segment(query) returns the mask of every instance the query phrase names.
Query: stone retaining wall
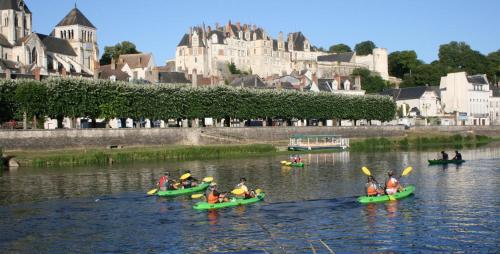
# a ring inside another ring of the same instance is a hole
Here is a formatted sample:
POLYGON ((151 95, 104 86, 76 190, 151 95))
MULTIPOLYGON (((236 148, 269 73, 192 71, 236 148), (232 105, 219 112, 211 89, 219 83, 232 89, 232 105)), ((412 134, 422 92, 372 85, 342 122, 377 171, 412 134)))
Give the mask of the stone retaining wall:
POLYGON ((9 150, 24 149, 52 149, 75 148, 92 148, 97 147, 104 148, 110 146, 122 146, 126 147, 135 146, 193 145, 228 144, 273 143, 286 144, 290 135, 295 134, 335 134, 350 138, 363 137, 386 137, 403 136, 408 133, 424 133, 463 134, 470 133, 493 136, 500 136, 500 126, 448 126, 414 127, 406 131, 403 126, 361 126, 359 127, 267 127, 233 128, 175 128, 153 129, 71 129, 49 130, 5 131, 0 131, 0 145, 9 150))

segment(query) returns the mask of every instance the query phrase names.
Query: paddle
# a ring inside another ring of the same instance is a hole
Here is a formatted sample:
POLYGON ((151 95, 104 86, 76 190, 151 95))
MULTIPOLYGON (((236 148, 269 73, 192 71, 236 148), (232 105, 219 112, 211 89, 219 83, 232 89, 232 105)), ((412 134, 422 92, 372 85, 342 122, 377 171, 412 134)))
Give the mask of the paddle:
POLYGON ((285 164, 289 161, 281 161, 281 164, 285 164))
POLYGON ((202 181, 208 183, 213 181, 213 177, 206 177, 202 179, 202 181))
POLYGON ((362 167, 362 169, 363 173, 367 175, 367 176, 371 176, 371 174, 370 170, 366 167, 362 167))
POLYGON ((182 180, 184 180, 190 177, 192 175, 189 173, 185 173, 187 174, 183 174, 180 178, 182 180))
POLYGON ((191 195, 192 200, 193 199, 197 199, 200 198, 204 196, 204 194, 200 194, 202 193, 198 194, 195 194, 191 195))
POLYGON ((156 189, 152 189, 146 193, 148 194, 146 195, 153 195, 159 190, 155 188, 156 189))

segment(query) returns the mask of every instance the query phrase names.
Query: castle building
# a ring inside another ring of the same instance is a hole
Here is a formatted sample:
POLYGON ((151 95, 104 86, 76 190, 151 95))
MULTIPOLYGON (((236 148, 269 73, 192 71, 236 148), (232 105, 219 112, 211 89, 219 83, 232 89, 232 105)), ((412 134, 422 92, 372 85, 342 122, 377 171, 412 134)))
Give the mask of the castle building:
POLYGON ((32 13, 28 8, 23 0, 0 0, 0 63, 0 73, 8 70, 12 73, 21 73, 32 74, 36 72, 42 75, 58 75, 93 76, 98 64, 98 50, 96 28, 76 6, 57 24, 50 35, 32 32, 32 13))
POLYGON ((238 69, 265 78, 273 76, 283 76, 307 70, 317 73, 319 78, 333 78, 337 75, 350 75, 355 68, 365 68, 378 73, 385 79, 389 79, 388 71, 387 50, 380 48, 374 49, 373 54, 366 56, 357 56, 354 52, 346 54, 330 54, 318 50, 302 32, 289 33, 286 37, 281 31, 275 40, 262 28, 246 24, 242 25, 240 23, 232 24, 230 20, 225 26, 216 25, 214 29, 204 25, 191 28, 182 38, 176 49, 175 67, 176 71, 185 72, 188 76, 194 73, 208 77, 222 77, 229 63, 234 63, 238 69))

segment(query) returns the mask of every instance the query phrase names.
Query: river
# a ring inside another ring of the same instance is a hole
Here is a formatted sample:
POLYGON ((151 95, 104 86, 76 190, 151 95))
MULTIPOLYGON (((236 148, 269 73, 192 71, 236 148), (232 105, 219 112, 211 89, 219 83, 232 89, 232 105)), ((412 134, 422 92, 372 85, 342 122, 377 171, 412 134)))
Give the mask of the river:
POLYGON ((491 147, 465 150, 461 153, 467 162, 460 166, 428 166, 427 160, 437 158, 437 152, 419 151, 404 152, 362 153, 346 152, 302 155, 307 165, 303 168, 282 168, 279 162, 287 156, 254 157, 247 159, 234 159, 182 162, 170 162, 82 168, 20 169, 10 172, 4 171, 0 177, 0 253, 205 253, 209 252, 266 253, 330 253, 330 249, 336 253, 421 253, 444 252, 491 253, 499 251, 500 215, 500 147, 491 147), (177 178, 184 169, 190 169, 196 177, 213 176, 222 190, 230 190, 242 176, 247 178, 249 187, 264 189, 267 195, 266 201, 252 205, 201 213, 191 208, 195 201, 183 196, 173 199, 150 197, 145 195, 162 172, 168 171, 177 178), (415 195, 396 202, 371 205, 360 205, 355 198, 363 194, 366 177, 360 169, 363 165, 369 167, 379 181, 384 181, 386 169, 394 169, 400 172, 408 166, 413 166, 413 172, 401 181, 416 186, 415 195))

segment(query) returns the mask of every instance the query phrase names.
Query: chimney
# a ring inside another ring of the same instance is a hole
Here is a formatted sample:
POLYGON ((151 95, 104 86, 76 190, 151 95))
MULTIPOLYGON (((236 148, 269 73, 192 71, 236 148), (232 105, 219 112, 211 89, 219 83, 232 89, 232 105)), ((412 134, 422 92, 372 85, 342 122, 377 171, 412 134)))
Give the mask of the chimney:
POLYGON ((33 73, 35 77, 35 80, 40 81, 41 79, 41 69, 40 67, 36 67, 35 69, 34 67, 33 73))
POLYGON ((192 71, 192 86, 193 88, 197 88, 198 86, 198 78, 197 71, 198 70, 194 69, 192 71))
POLYGON ((216 29, 219 29, 219 23, 217 21, 215 24, 216 29))
POLYGON ((115 70, 116 68, 116 62, 114 58, 112 58, 111 61, 111 70, 115 70))
POLYGON ((139 64, 142 64, 142 58, 143 57, 139 56, 139 64))

